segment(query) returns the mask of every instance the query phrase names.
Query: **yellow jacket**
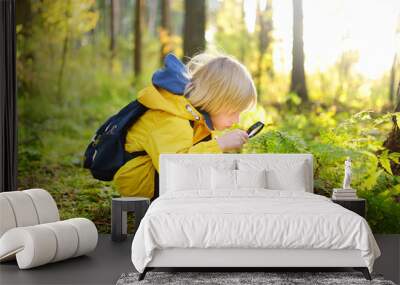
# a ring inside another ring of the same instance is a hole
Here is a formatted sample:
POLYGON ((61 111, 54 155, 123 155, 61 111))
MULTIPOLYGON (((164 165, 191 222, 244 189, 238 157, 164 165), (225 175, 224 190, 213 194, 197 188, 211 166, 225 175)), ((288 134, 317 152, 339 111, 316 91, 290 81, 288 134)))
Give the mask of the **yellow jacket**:
POLYGON ((200 112, 193 107, 187 98, 183 96, 174 94, 164 89, 152 85, 143 89, 139 92, 137 100, 149 109, 128 129, 125 146, 126 152, 145 151, 147 155, 137 157, 124 164, 116 173, 114 177, 114 182, 117 189, 122 196, 138 196, 152 198, 154 193, 154 180, 155 170, 159 173, 159 155, 162 153, 222 153, 222 151, 213 135, 212 129, 212 125, 206 113, 200 112), (210 141, 199 142, 211 134, 212 138, 210 141), (195 122, 192 129, 189 120, 195 122))

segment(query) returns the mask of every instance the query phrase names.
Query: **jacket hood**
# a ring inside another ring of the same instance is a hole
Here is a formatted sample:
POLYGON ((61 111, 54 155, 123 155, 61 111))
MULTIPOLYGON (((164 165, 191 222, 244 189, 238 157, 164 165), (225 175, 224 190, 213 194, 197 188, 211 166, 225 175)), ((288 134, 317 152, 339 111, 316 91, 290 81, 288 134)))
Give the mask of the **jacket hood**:
POLYGON ((186 86, 190 81, 190 76, 186 66, 174 55, 170 53, 165 56, 164 62, 164 67, 158 70, 153 74, 152 79, 152 83, 156 86, 164 89, 172 93, 179 95, 183 95, 186 86))
POLYGON ((151 109, 156 109, 165 111, 186 119, 193 120, 199 120, 203 119, 210 130, 214 130, 209 114, 202 110, 196 110, 183 95, 186 85, 190 82, 191 78, 186 66, 173 54, 169 52, 164 59, 164 67, 155 72, 152 77, 152 82, 153 86, 143 89, 140 93, 138 97, 139 102, 151 109))

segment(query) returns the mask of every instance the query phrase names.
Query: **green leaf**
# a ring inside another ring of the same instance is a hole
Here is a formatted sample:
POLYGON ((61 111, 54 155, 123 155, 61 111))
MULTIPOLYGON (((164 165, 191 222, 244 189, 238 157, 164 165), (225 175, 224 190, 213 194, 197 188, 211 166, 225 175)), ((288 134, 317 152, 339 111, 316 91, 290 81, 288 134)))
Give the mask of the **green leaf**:
POLYGON ((396 152, 393 152, 388 155, 389 159, 391 159, 394 163, 399 164, 400 153, 396 152))
POLYGON ((382 166, 386 171, 392 175, 393 175, 391 168, 390 161, 387 157, 380 157, 379 161, 382 166))

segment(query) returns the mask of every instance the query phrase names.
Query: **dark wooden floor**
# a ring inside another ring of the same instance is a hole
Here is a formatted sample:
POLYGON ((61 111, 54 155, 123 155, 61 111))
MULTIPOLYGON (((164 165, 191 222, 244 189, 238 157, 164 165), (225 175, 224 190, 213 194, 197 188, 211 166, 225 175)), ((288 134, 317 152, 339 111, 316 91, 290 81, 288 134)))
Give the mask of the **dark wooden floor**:
POLYGON ((400 284, 400 234, 395 235, 374 235, 381 251, 381 257, 376 260, 373 270, 384 275, 385 279, 391 280, 397 284, 400 284))
MULTIPOLYGON (((100 235, 98 245, 95 251, 86 256, 84 256, 27 270, 19 270, 15 262, 4 263, 0 265, 0 285, 19 284, 115 284, 121 274, 125 272, 133 272, 134 268, 131 262, 130 255, 132 236, 123 242, 115 243, 110 240, 110 235, 100 235)), ((400 235, 376 235, 376 239, 382 252, 382 256, 375 263, 374 272, 383 274, 386 279, 391 280, 398 284, 400 283, 400 235)))
POLYGON ((135 270, 131 261, 130 254, 131 250, 132 236, 125 241, 118 243, 112 242, 109 235, 99 235, 99 240, 96 250, 86 256, 82 256, 72 259, 62 261, 27 270, 19 270, 16 262, 11 262, 0 264, 0 285, 19 284, 98 284, 115 284, 122 273, 127 272, 131 272, 135 270))

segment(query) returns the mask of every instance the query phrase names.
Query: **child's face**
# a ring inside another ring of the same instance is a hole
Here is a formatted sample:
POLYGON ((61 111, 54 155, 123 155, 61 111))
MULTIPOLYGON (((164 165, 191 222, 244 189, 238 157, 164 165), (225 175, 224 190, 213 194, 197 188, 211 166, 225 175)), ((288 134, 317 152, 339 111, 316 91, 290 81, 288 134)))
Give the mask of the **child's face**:
POLYGON ((219 131, 229 128, 235 123, 239 123, 240 112, 235 112, 233 113, 223 113, 212 115, 210 115, 211 120, 215 129, 219 131))

